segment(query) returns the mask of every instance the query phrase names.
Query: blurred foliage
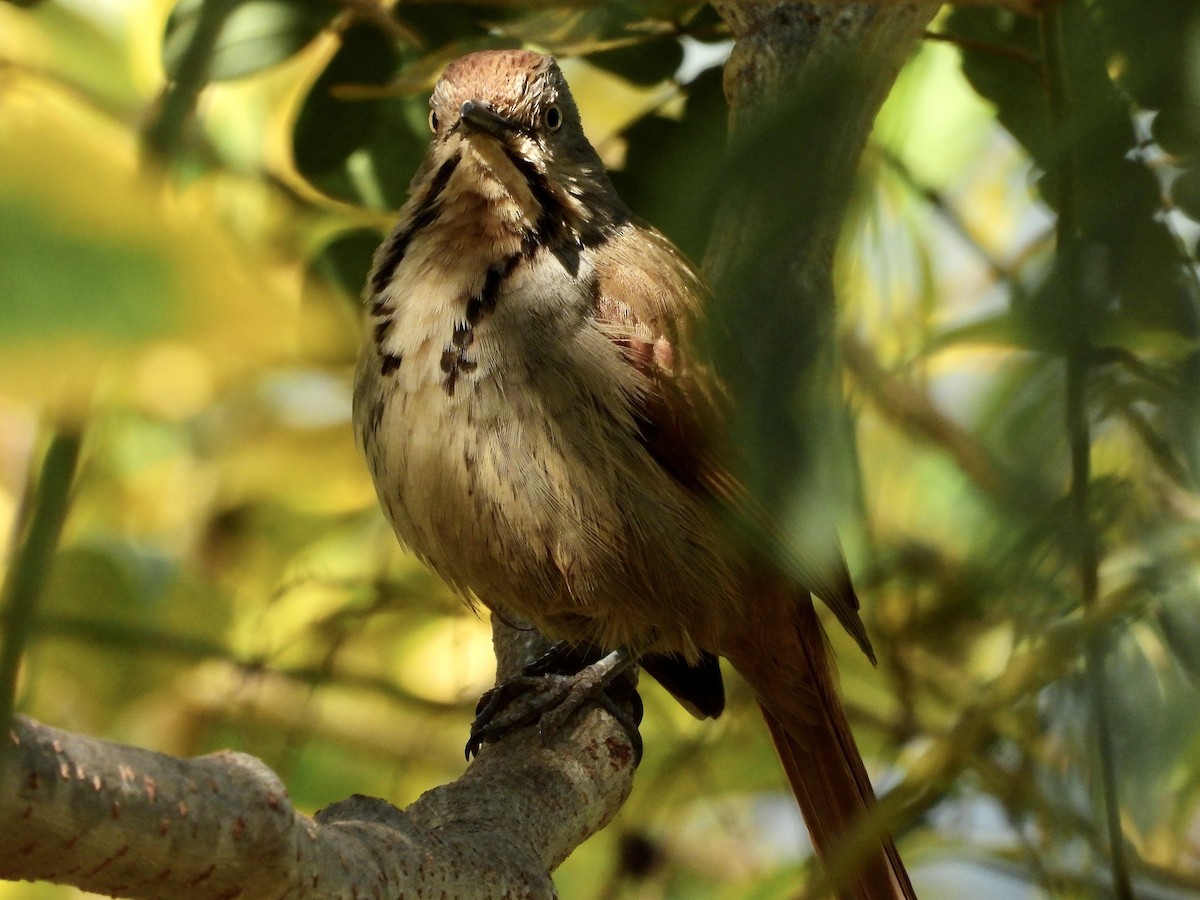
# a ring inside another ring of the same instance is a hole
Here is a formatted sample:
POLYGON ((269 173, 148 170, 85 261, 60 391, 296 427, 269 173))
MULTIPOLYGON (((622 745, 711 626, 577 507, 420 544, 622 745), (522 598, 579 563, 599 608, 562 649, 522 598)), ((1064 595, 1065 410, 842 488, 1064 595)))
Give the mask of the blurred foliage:
MULTIPOLYGON (((0 5, 0 474, 0 523, 11 528, 50 430, 84 428, 80 471, 62 544, 28 633, 17 708, 57 725, 186 755, 233 745, 278 769, 300 807, 312 810, 357 790, 403 803, 458 774, 470 707, 491 678, 489 630, 393 542, 354 444, 348 419, 361 281, 427 141, 425 95, 445 62, 468 50, 526 42, 561 55, 590 133, 629 205, 701 259, 727 169, 720 66, 729 44, 712 10, 689 3, 381 5, 370 0, 48 0, 0 5)), ((1196 242, 1200 217, 1200 9, 1190 0, 1071 0, 1061 5, 1058 56, 1048 57, 1046 20, 973 7, 948 12, 904 72, 875 127, 854 192, 837 268, 838 340, 852 402, 858 503, 845 537, 881 662, 875 671, 834 631, 848 704, 870 765, 910 803, 895 827, 922 897, 1092 897, 1112 890, 1085 647, 1100 640, 1119 809, 1138 897, 1197 894, 1200 613, 1197 522, 1200 433, 1196 242), (1083 360, 1090 469, 1084 523, 1098 550, 1098 593, 1083 609, 1069 414, 1065 359, 1083 360)), ((736 679, 727 716, 700 724, 647 684, 646 758, 620 818, 561 867, 563 897, 784 897, 792 894, 806 843, 756 710, 736 679)), ((822 116, 805 114, 759 165, 782 174, 771 210, 782 230, 809 228, 821 185, 807 185, 800 149, 823 140, 822 116)), ((795 312, 749 296, 743 318, 773 349, 834 336, 790 333, 795 312)), ((71 896, 54 887, 0 884, 0 898, 71 896)), ((768 434, 783 398, 762 394, 751 407, 768 434)))
POLYGON ((203 46, 206 58, 205 75, 211 81, 229 80, 253 74, 288 59, 307 45, 330 23, 330 4, 321 0, 180 0, 171 11, 163 37, 162 55, 164 72, 168 79, 177 80, 184 76, 184 62, 198 45, 203 46))

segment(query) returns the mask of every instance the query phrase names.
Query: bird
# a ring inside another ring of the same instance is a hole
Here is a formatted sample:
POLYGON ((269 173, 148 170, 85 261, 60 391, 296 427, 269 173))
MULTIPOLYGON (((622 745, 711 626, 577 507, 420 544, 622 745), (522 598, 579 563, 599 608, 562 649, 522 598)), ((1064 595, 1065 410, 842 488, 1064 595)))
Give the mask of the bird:
MULTIPOLYGON (((353 423, 382 507, 400 541, 470 602, 480 601, 498 616, 526 622, 565 646, 599 648, 605 655, 588 669, 602 682, 636 662, 699 717, 716 717, 725 705, 719 657, 725 657, 754 691, 820 860, 827 862, 876 799, 840 702, 827 641, 809 591, 817 594, 874 660, 846 565, 801 565, 798 584, 747 533, 784 545, 778 531, 736 477, 736 454, 722 430, 729 417, 729 394, 695 345, 710 296, 697 270, 668 238, 636 217, 616 193, 603 163, 585 135, 577 106, 556 59, 530 49, 476 51, 447 64, 430 97, 430 142, 395 226, 376 252, 364 292, 367 319, 353 390, 353 423)), ((837 887, 839 898, 915 897, 892 838, 884 834, 837 887)))

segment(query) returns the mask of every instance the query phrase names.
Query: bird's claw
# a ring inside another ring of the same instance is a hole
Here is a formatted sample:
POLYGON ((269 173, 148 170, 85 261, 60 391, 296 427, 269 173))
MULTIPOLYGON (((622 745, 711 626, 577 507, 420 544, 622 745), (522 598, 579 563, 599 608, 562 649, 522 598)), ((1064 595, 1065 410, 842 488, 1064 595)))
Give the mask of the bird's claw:
POLYGON ((495 742, 513 731, 536 723, 543 743, 548 746, 577 713, 589 704, 599 705, 622 725, 630 740, 637 765, 642 758, 643 744, 638 728, 643 714, 643 707, 633 679, 617 677, 631 669, 622 658, 615 661, 605 657, 569 674, 554 671, 564 659, 557 646, 552 651, 534 662, 521 673, 500 683, 480 697, 465 750, 468 759, 477 754, 485 743, 495 742))

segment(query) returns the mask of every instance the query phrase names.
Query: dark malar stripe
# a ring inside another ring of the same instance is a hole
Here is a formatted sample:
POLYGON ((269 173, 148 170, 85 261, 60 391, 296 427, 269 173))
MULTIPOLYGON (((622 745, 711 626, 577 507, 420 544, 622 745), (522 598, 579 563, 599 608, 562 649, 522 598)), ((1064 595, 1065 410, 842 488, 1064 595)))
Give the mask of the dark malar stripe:
POLYGON ((506 145, 503 150, 509 160, 525 180, 541 211, 538 221, 535 226, 537 243, 543 246, 552 247, 559 243, 566 225, 567 215, 566 209, 551 189, 548 178, 536 168, 534 164, 506 145))
POLYGON ((582 250, 600 245, 617 227, 631 220, 628 210, 618 203, 618 208, 609 210, 610 202, 586 205, 585 218, 577 224, 578 234, 569 227, 569 215, 567 207, 552 190, 549 180, 535 165, 507 145, 503 152, 524 179, 541 210, 533 232, 525 235, 521 254, 528 258, 540 250, 547 250, 553 254, 572 277, 578 276, 582 250))
POLYGON ((437 215, 437 202, 460 161, 460 154, 455 154, 439 167, 430 186, 408 226, 396 232, 386 244, 378 265, 371 278, 370 285, 372 295, 377 296, 387 287, 403 259, 409 245, 416 235, 435 220, 437 215))
POLYGON ((466 306, 465 315, 467 325, 473 326, 495 309, 503 279, 512 272, 521 256, 512 256, 501 266, 495 266, 490 267, 485 278, 484 284, 480 292, 469 299, 466 306))
POLYGON ((477 369, 479 363, 468 356, 467 349, 474 343, 474 329, 484 317, 493 312, 498 302, 498 296, 505 280, 525 256, 517 254, 506 259, 502 264, 494 265, 489 268, 480 291, 468 299, 464 312, 464 320, 456 324, 449 345, 441 356, 440 367, 447 375, 442 385, 449 396, 453 396, 460 373, 471 373, 477 369))

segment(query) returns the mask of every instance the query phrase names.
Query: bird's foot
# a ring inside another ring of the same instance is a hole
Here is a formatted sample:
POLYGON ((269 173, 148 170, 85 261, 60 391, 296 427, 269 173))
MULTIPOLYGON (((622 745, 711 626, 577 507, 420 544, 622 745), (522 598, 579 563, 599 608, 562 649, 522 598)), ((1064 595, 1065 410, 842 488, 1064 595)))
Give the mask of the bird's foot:
POLYGON ((554 674, 567 676, 576 674, 586 667, 600 661, 605 656, 604 652, 594 645, 573 643, 566 641, 557 641, 547 650, 522 670, 522 675, 528 676, 554 674))
POLYGON ((478 753, 484 743, 494 742, 517 729, 537 724, 543 743, 549 744, 574 715, 588 704, 597 705, 609 712, 625 730, 633 747, 636 765, 641 759, 643 746, 638 727, 642 718, 643 708, 632 677, 620 677, 632 673, 636 659, 628 650, 616 650, 596 660, 593 653, 560 642, 519 674, 503 681, 480 698, 466 749, 467 759, 478 753))

